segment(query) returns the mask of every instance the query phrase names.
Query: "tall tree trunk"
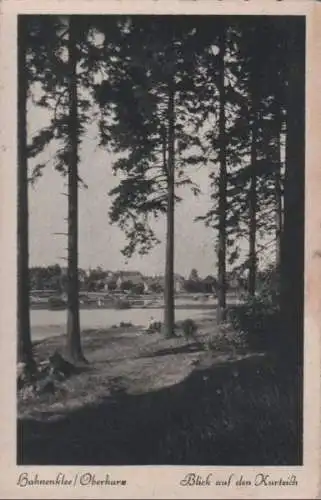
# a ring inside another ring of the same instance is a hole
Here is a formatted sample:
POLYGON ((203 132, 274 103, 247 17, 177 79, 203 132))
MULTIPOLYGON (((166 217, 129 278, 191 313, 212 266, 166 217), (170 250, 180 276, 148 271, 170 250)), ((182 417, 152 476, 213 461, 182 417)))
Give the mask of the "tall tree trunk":
POLYGON ((251 173, 249 197, 249 266, 248 289, 250 296, 254 296, 256 289, 257 259, 256 252, 257 219, 256 221, 257 207, 257 150, 258 128, 258 119, 256 95, 254 88, 255 82, 253 82, 252 93, 252 122, 251 145, 250 162, 251 160, 251 173))
POLYGON ((283 341, 286 357, 297 364, 301 364, 303 359, 303 314, 304 292, 304 216, 305 152, 305 18, 291 19, 292 29, 287 39, 288 43, 287 65, 288 75, 287 106, 286 166, 284 184, 284 223, 281 258, 281 310, 283 322, 282 331, 284 336, 283 341))
POLYGON ((70 15, 69 34, 69 121, 68 139, 69 143, 68 188, 68 288, 67 311, 67 353, 71 360, 76 361, 84 361, 84 357, 82 352, 80 335, 79 302, 78 261, 78 129, 79 125, 78 110, 77 83, 77 35, 73 17, 70 15))
POLYGON ((282 176, 281 171, 282 167, 281 154, 281 129, 278 135, 276 147, 277 153, 275 175, 275 211, 276 243, 276 266, 277 270, 280 270, 281 256, 281 244, 283 225, 282 189, 282 176))
POLYGON ((27 28, 24 21, 20 16, 18 19, 18 72, 19 76, 18 85, 18 135, 17 139, 18 143, 18 161, 17 184, 18 188, 17 213, 17 304, 18 362, 23 362, 30 368, 34 367, 30 327, 29 294, 29 244, 28 233, 29 229, 28 225, 29 221, 28 212, 28 171, 27 148, 27 120, 26 115, 28 84, 26 69, 26 46, 27 48, 26 32, 27 28))
POLYGON ((226 124, 225 109, 226 101, 224 76, 225 78, 225 62, 224 60, 226 48, 226 30, 224 25, 220 34, 219 49, 219 77, 220 107, 219 122, 220 146, 219 159, 220 163, 219 186, 219 223, 218 246, 218 297, 217 320, 219 322, 223 321, 226 316, 226 223, 227 201, 227 179, 226 156, 226 124))
POLYGON ((163 170, 167 175, 167 131, 165 125, 162 130, 162 141, 163 139, 162 147, 163 165, 163 170))
POLYGON ((168 110, 168 144, 167 167, 168 188, 167 211, 167 225, 166 248, 165 278, 164 297, 165 308, 164 313, 164 332, 166 336, 170 336, 174 335, 175 321, 174 286, 174 202, 175 190, 174 186, 175 182, 175 102, 174 104, 175 94, 171 85, 169 89, 168 110))

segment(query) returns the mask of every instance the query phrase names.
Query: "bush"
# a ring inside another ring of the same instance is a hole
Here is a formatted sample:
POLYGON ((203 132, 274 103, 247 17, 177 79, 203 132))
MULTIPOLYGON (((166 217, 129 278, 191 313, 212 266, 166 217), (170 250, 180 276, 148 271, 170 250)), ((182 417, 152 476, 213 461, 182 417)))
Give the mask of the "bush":
POLYGON ((245 302, 241 305, 230 307, 228 310, 228 318, 236 330, 244 333, 245 339, 248 347, 257 350, 266 350, 275 351, 280 343, 280 300, 278 272, 274 269, 270 269, 260 274, 258 282, 258 290, 255 297, 246 297, 245 302))
POLYGON ((130 309, 131 307, 131 305, 129 301, 125 299, 119 299, 115 301, 114 307, 117 309, 130 309))
POLYGON ((186 319, 181 322, 180 326, 182 330, 185 337, 188 338, 194 338, 198 328, 195 322, 191 319, 186 319))
POLYGON ((50 309, 63 309, 66 307, 66 303, 62 298, 53 296, 48 298, 48 305, 50 309))
POLYGON ((18 391, 28 386, 29 387, 33 388, 34 385, 37 379, 37 368, 35 364, 18 363, 17 370, 17 389, 18 391))
POLYGON ((184 290, 189 293, 200 293, 204 292, 204 286, 202 281, 197 280, 186 280, 184 283, 184 290))
POLYGON ((257 278, 257 296, 269 304, 278 305, 280 297, 280 277, 279 270, 272 267, 270 267, 265 270, 258 273, 257 278))
POLYGON ((62 357, 62 355, 56 350, 53 355, 49 357, 49 362, 48 366, 49 374, 53 375, 59 379, 69 378, 72 374, 77 373, 76 367, 71 363, 62 357))
POLYGON ((136 295, 142 295, 144 292, 144 284, 142 283, 136 283, 138 284, 134 284, 132 288, 132 293, 136 295))
POLYGON ((156 293, 158 294, 163 292, 163 288, 161 284, 156 282, 150 284, 149 288, 152 293, 156 293))
POLYGON ((214 335, 210 337, 206 344, 207 350, 212 351, 216 353, 220 351, 222 352, 231 351, 231 350, 241 352, 248 351, 248 347, 246 341, 245 336, 243 332, 237 329, 233 328, 230 322, 227 321, 220 324, 218 328, 215 331, 214 335))
POLYGON ((132 322, 125 322, 121 321, 119 325, 119 327, 125 328, 128 327, 133 327, 133 326, 132 322))

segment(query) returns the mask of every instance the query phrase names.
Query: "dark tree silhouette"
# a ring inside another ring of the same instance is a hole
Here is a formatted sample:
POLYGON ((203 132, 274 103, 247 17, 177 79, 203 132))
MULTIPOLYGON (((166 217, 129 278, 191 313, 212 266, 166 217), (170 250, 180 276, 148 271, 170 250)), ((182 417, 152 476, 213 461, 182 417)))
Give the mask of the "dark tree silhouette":
POLYGON ((304 282, 304 216, 305 154, 305 17, 294 17, 288 30, 287 43, 287 66, 288 74, 287 107, 286 163, 284 186, 284 230, 282 240, 281 265, 281 308, 283 316, 283 334, 287 339, 284 345, 289 357, 290 352, 294 352, 294 358, 300 365, 303 360, 303 344, 302 340, 303 326, 304 282))
POLYGON ((28 26, 23 18, 19 15, 18 20, 18 135, 17 139, 18 143, 18 162, 17 183, 18 187, 17 218, 17 245, 18 249, 17 260, 17 272, 18 276, 17 289, 17 319, 18 341, 18 361, 26 363, 31 368, 34 363, 33 358, 30 328, 29 299, 29 233, 28 229, 29 225, 28 208, 28 161, 27 138, 27 119, 26 114, 28 87, 28 78, 26 56, 28 43, 27 38, 27 34, 28 26))
POLYGON ((126 177, 110 193, 114 198, 110 214, 112 222, 117 222, 126 233, 128 244, 122 252, 129 257, 137 250, 143 255, 159 242, 150 226, 150 220, 161 213, 166 215, 167 228, 166 239, 164 302, 164 333, 169 336, 174 334, 174 221, 175 205, 181 199, 174 193, 177 186, 191 185, 193 192, 197 195, 198 189, 189 178, 187 167, 198 162, 197 155, 189 154, 189 148, 197 144, 198 138, 189 133, 185 124, 192 125, 189 107, 195 105, 195 97, 193 77, 196 61, 191 53, 193 26, 189 18, 182 20, 179 24, 172 18, 148 19, 140 16, 129 19, 121 19, 119 29, 120 41, 117 37, 118 52, 111 42, 108 47, 109 53, 114 50, 113 59, 117 58, 117 64, 108 66, 109 79, 99 89, 98 98, 104 113, 104 122, 101 128, 101 135, 107 146, 117 152, 126 152, 127 156, 114 162, 114 170, 122 172, 126 177), (109 111, 112 102, 114 106, 114 113, 109 111), (115 123, 107 122, 111 115, 115 123))
POLYGON ((227 165, 226 142, 226 109, 225 74, 226 38, 226 24, 224 21, 220 28, 219 47, 218 62, 219 78, 218 86, 219 92, 219 141, 220 145, 219 154, 220 169, 219 176, 219 203, 218 244, 218 298, 217 319, 219 323, 226 318, 226 244, 227 236, 226 232, 227 216, 227 165))
POLYGON ((77 74, 77 51, 78 33, 76 19, 72 16, 69 17, 69 42, 68 46, 69 68, 69 115, 68 148, 69 152, 68 163, 68 277, 67 324, 67 353, 72 360, 77 362, 85 360, 82 352, 80 332, 79 307, 78 255, 78 160, 79 126, 78 107, 77 74))
POLYGON ((168 89, 169 93, 168 98, 168 159, 167 166, 168 172, 167 176, 168 180, 167 199, 167 222, 165 272, 164 297, 165 306, 164 315, 164 326, 165 334, 169 336, 173 335, 175 324, 174 286, 174 220, 175 198, 175 98, 174 81, 169 83, 168 89))

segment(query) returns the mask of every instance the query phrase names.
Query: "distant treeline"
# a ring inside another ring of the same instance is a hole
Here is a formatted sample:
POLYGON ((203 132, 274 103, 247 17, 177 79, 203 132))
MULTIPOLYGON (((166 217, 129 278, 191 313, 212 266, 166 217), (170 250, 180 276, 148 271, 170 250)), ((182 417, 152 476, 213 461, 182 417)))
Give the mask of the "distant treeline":
MULTIPOLYGON (((164 280, 163 276, 152 278, 141 276, 141 281, 126 279, 122 280, 120 284, 117 280, 117 272, 114 276, 110 276, 110 272, 99 267, 88 271, 81 269, 78 270, 79 286, 80 291, 96 292, 103 291, 111 291, 118 290, 132 292, 137 294, 150 293, 162 293, 164 290, 164 280)), ((36 266, 29 269, 31 291, 49 290, 60 294, 67 293, 67 283, 68 283, 66 270, 58 264, 46 266, 36 266)), ((188 279, 180 278, 180 286, 176 291, 192 293, 216 293, 218 289, 218 283, 216 278, 211 275, 204 277, 200 277, 196 269, 192 269, 188 279)), ((231 272, 227 277, 226 283, 227 291, 236 290, 246 290, 246 280, 236 276, 231 272)), ((264 279, 264 274, 262 271, 258 277, 264 279)))

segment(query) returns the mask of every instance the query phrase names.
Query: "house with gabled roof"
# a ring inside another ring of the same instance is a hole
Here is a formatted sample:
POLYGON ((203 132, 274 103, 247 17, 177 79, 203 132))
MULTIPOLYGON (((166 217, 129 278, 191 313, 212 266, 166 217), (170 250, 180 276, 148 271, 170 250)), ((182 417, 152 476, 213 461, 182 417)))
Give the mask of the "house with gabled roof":
POLYGON ((115 278, 116 276, 116 281, 117 289, 120 289, 123 283, 129 281, 135 285, 139 284, 144 283, 144 278, 141 272, 135 271, 119 271, 114 274, 115 278))

